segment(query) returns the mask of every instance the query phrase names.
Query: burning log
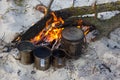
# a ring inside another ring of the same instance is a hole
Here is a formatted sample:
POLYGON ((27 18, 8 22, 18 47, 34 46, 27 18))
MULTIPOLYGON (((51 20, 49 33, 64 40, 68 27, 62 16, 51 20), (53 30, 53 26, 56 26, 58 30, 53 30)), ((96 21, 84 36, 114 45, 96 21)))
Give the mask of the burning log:
MULTIPOLYGON (((28 29, 25 33, 20 36, 19 37, 21 37, 21 41, 33 39, 31 38, 34 38, 35 35, 36 37, 37 33, 38 35, 41 30, 42 32, 42 29, 47 25, 45 23, 52 17, 51 13, 48 13, 47 15, 35 24, 28 29)), ((55 15, 56 13, 60 15, 57 16, 61 16, 61 18, 65 19, 69 17, 70 17, 69 12, 67 16, 66 17, 65 13, 59 12, 60 13, 56 12, 55 11, 55 15), (63 15, 62 16, 62 14, 63 14, 63 15)), ((18 37, 17 37, 17 38, 13 40, 12 42, 16 42, 16 40, 18 37)), ((67 14, 67 13, 66 12, 66 14, 67 14)))
POLYGON ((46 42, 53 42, 51 41, 56 40, 60 38, 61 36, 61 30, 62 32, 63 28, 58 28, 58 26, 61 26, 59 25, 64 24, 64 22, 61 17, 57 17, 52 11, 51 16, 52 14, 52 18, 49 19, 46 23, 45 27, 41 32, 40 30, 39 34, 32 39, 30 41, 36 44, 38 42, 42 40, 43 40, 46 42), (45 39, 43 39, 43 38, 44 38, 45 39))

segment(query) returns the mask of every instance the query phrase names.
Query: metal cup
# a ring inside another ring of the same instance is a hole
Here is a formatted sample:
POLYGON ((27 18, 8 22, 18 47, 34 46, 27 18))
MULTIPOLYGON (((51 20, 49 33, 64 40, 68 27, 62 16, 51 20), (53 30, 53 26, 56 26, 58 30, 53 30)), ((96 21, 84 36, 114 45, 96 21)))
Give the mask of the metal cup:
POLYGON ((65 60, 65 55, 66 55, 64 50, 60 49, 55 49, 54 51, 53 49, 52 56, 52 65, 57 68, 61 68, 65 66, 66 58, 65 60))
POLYGON ((50 61, 51 53, 52 53, 50 49, 47 47, 39 46, 41 47, 36 48, 33 52, 35 59, 35 64, 34 64, 37 69, 45 71, 46 70, 50 67, 50 61))
POLYGON ((84 35, 82 31, 82 30, 79 29, 75 27, 68 27, 70 28, 65 28, 62 32, 62 38, 61 42, 63 47, 66 51, 69 58, 78 59, 82 53, 82 49, 84 42, 83 38, 84 40, 84 35))
POLYGON ((35 47, 31 42, 25 41, 23 41, 19 43, 17 47, 19 51, 19 59, 21 63, 25 65, 30 64, 32 64, 34 62, 34 58, 32 52, 32 51, 35 47))

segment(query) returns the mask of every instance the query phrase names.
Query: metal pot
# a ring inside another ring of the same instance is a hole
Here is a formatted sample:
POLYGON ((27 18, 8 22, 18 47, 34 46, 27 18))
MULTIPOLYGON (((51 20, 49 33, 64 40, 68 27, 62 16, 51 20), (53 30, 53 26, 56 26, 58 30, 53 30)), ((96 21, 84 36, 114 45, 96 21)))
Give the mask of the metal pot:
POLYGON ((33 52, 35 59, 35 64, 34 64, 37 69, 42 70, 43 70, 43 71, 48 69, 50 66, 50 61, 51 53, 52 53, 50 49, 47 47, 39 46, 41 47, 36 48, 33 52))
POLYGON ((65 28, 62 32, 62 38, 61 42, 63 47, 66 51, 69 58, 71 58, 78 59, 82 53, 82 46, 84 43, 84 36, 83 31, 75 27, 69 27, 65 28))
POLYGON ((19 59, 21 63, 27 65, 28 64, 32 64, 34 62, 34 58, 32 52, 32 51, 35 47, 31 42, 27 41, 23 41, 19 43, 17 47, 19 51, 19 59))
POLYGON ((61 49, 56 49, 52 51, 52 64, 54 67, 61 68, 65 66, 66 61, 65 57, 66 59, 65 55, 66 57, 65 51, 61 49))

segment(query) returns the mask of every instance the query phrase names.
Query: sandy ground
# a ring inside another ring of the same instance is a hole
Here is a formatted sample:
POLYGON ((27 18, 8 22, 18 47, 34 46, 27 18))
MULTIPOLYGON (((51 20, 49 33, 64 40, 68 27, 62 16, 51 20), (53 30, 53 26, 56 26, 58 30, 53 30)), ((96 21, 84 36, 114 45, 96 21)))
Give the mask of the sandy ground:
MULTIPOLYGON (((22 65, 19 61, 14 59, 13 55, 19 52, 15 49, 12 49, 12 51, 8 53, 2 52, 2 49, 5 44, 4 43, 0 43, 0 80, 57 80, 106 80, 119 80, 120 78, 120 28, 115 29, 112 33, 111 31, 110 37, 109 39, 105 37, 100 40, 93 42, 89 43, 86 52, 82 55, 80 59, 76 60, 68 60, 65 67, 63 68, 54 70, 52 66, 49 70, 45 71, 41 71, 37 70, 33 67, 33 63, 32 65, 25 66, 27 65, 22 65)), ((8 43, 18 34, 23 31, 26 31, 31 25, 39 20, 43 17, 43 14, 39 12, 34 9, 35 6, 41 2, 38 0, 25 0, 25 1, 22 6, 19 6, 12 1, 14 0, 0 0, 0 41, 3 40, 8 43)), ((52 10, 57 10, 69 7, 73 6, 72 5, 72 0, 62 0, 64 1, 55 0, 52 6, 52 10)), ((93 4, 95 0, 74 0, 76 1, 74 6, 82 6, 91 5, 93 4)), ((109 19, 119 13, 119 11, 114 11, 112 12, 103 12, 102 14, 103 16, 98 18, 103 19, 109 19)), ((99 4, 114 1, 118 1, 116 0, 97 0, 98 5, 99 4)), ((41 0, 42 3, 47 6, 49 2, 49 0, 41 0)))

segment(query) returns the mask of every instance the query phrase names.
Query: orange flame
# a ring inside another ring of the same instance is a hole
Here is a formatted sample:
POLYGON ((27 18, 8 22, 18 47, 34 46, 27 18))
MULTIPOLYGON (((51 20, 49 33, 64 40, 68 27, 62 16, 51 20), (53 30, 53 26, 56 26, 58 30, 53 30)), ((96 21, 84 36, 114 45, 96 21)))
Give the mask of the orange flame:
POLYGON ((62 18, 61 17, 57 17, 54 12, 51 13, 52 17, 52 18, 49 19, 46 23, 46 25, 44 29, 36 36, 32 39, 30 40, 32 43, 36 43, 42 40, 46 42, 52 42, 54 40, 62 38, 61 37, 61 33, 64 28, 57 28, 62 24, 64 24, 64 22, 62 18))
POLYGON ((77 28, 82 29, 85 36, 90 32, 90 26, 82 26, 83 22, 83 20, 78 20, 78 24, 77 28))
POLYGON ((84 30, 84 35, 86 36, 90 31, 88 28, 85 32, 84 30))

